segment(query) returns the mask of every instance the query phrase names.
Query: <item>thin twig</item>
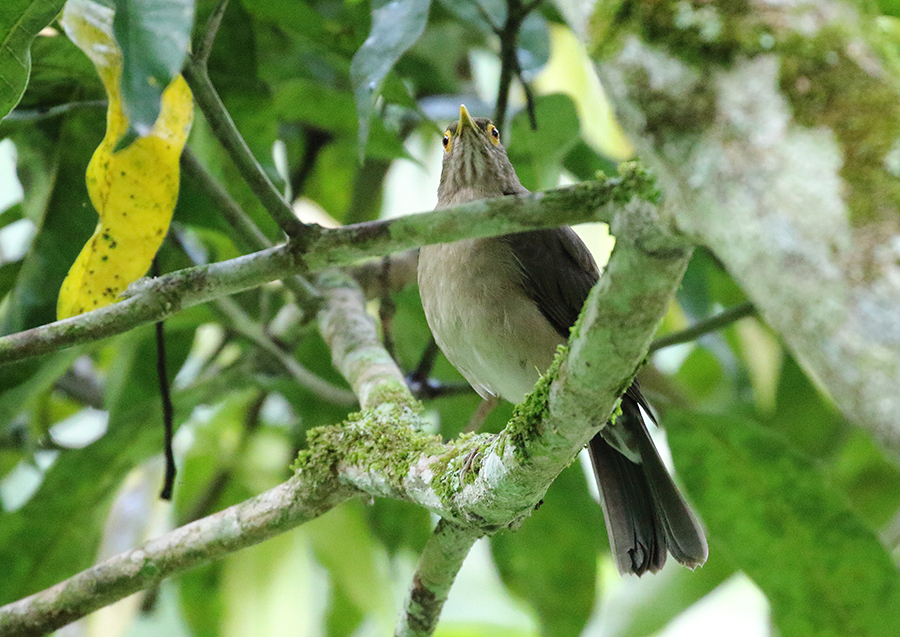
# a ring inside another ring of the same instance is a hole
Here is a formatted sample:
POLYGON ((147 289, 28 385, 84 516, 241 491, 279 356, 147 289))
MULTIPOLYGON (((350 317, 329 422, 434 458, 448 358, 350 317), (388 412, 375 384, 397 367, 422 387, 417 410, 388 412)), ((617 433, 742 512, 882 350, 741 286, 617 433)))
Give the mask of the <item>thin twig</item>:
POLYGON ((437 525, 433 534, 427 543, 420 558, 418 567, 413 577, 413 582, 395 632, 395 637, 427 637, 433 634, 450 589, 468 553, 480 534, 469 529, 464 530, 441 519, 437 525))
POLYGON ((3 122, 35 122, 60 116, 80 110, 93 109, 106 109, 108 104, 107 100, 93 100, 95 101, 71 102, 67 103, 45 108, 36 108, 19 110, 15 110, 9 113, 4 117, 3 122))
POLYGON ((524 4, 519 0, 507 0, 507 13, 505 22, 501 28, 494 27, 494 31, 500 37, 500 53, 501 69, 498 88, 497 102, 493 119, 498 128, 503 129, 508 107, 509 94, 513 76, 517 76, 525 89, 529 115, 532 128, 537 128, 536 119, 534 115, 534 102, 531 90, 524 81, 518 58, 518 39, 522 24, 529 14, 539 5, 541 0, 537 0, 524 4))
POLYGON ((220 0, 220 1, 208 18, 206 25, 201 38, 195 43, 193 55, 205 65, 209 58, 218 30, 220 26, 226 9, 228 5, 228 0, 220 0))
MULTIPOLYGON (((243 209, 202 165, 194 153, 187 146, 181 156, 181 165, 186 174, 192 178, 235 231, 236 238, 248 250, 261 250, 271 247, 272 243, 243 209)), ((321 305, 321 294, 302 276, 296 275, 283 278, 283 283, 293 294, 306 316, 313 317, 321 305)))
POLYGON ((289 353, 281 349, 271 338, 266 335, 264 328, 254 320, 235 302, 229 298, 220 298, 215 301, 216 307, 228 317, 231 326, 236 331, 250 340, 260 348, 275 358, 293 380, 322 399, 335 404, 346 405, 356 405, 356 397, 351 391, 336 386, 318 376, 304 366, 289 353))
POLYGON ((232 160, 243 178, 268 212, 288 236, 294 238, 302 235, 309 228, 297 219, 290 205, 284 199, 256 160, 237 128, 215 89, 209 77, 205 62, 198 58, 189 56, 182 73, 192 91, 197 104, 203 113, 214 135, 232 160))
POLYGON ((706 334, 717 330, 741 319, 754 314, 756 310, 752 303, 746 302, 698 322, 689 328, 675 333, 668 334, 653 341, 650 346, 649 353, 652 353, 660 349, 675 345, 693 341, 706 334))
POLYGON ((396 305, 391 297, 390 288, 390 272, 392 268, 391 254, 382 258, 381 277, 381 289, 378 313, 382 332, 382 341, 385 348, 392 359, 397 360, 393 335, 393 318, 396 313, 396 305))
POLYGON ((525 94, 526 102, 526 109, 529 119, 530 128, 537 131, 538 125, 536 114, 536 107, 534 94, 530 84, 525 80, 521 66, 517 54, 514 59, 515 61, 515 74, 521 85, 525 94))
POLYGON ((81 370, 78 362, 54 382, 54 389, 62 392, 68 397, 78 401, 84 405, 98 409, 104 409, 104 386, 94 370, 81 370))
POLYGON ((235 237, 244 248, 251 250, 260 250, 272 246, 271 242, 239 204, 235 201, 224 187, 207 171, 198 158, 189 147, 185 147, 180 160, 181 166, 187 176, 194 180, 201 190, 218 210, 226 221, 235 231, 235 237))

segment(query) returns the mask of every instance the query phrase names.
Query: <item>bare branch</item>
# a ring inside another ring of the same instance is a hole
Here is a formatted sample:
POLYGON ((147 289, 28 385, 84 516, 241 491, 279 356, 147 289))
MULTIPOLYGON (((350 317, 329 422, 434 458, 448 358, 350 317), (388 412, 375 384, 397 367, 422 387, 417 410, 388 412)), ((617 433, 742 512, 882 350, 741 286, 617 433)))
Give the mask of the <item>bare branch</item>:
POLYGON ((203 113, 213 133, 235 164, 243 178, 268 212, 275 220, 288 237, 299 237, 308 231, 309 227, 301 223, 294 214, 292 208, 279 192, 256 160, 234 123, 210 80, 205 61, 198 58, 189 56, 183 70, 184 77, 190 87, 198 106, 203 113))
POLYGON ((654 340, 648 352, 652 353, 660 349, 683 343, 694 341, 704 335, 722 328, 730 324, 755 313, 755 307, 748 302, 730 308, 696 323, 687 329, 669 334, 654 340))
POLYGON ((404 609, 395 632, 395 637, 427 637, 433 634, 443 606, 448 596, 449 591, 464 560, 478 536, 471 531, 461 529, 441 520, 423 550, 404 609))

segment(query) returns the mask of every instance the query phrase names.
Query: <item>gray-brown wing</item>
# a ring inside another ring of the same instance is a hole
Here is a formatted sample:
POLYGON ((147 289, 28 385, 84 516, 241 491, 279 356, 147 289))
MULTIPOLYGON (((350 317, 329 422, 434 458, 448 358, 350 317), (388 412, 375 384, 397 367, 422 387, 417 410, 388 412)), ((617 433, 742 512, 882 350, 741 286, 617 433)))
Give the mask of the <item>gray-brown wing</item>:
POLYGON ((562 227, 553 229, 532 231, 507 235, 502 239, 508 243, 522 271, 524 291, 536 304, 542 313, 564 339, 568 339, 570 329, 576 320, 588 293, 599 277, 598 269, 588 249, 571 228, 562 227))

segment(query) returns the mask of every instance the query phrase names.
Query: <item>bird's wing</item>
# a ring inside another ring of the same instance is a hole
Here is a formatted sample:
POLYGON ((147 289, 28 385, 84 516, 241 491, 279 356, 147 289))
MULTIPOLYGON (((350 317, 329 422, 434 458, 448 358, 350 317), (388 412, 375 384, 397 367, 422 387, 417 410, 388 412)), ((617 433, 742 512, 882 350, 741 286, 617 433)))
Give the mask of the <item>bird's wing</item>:
POLYGON ((539 230, 507 235, 502 238, 509 246, 523 274, 522 284, 525 292, 535 303, 541 312, 564 339, 568 339, 570 329, 577 319, 588 293, 599 277, 598 269, 588 249, 574 231, 567 226, 553 229, 539 230))

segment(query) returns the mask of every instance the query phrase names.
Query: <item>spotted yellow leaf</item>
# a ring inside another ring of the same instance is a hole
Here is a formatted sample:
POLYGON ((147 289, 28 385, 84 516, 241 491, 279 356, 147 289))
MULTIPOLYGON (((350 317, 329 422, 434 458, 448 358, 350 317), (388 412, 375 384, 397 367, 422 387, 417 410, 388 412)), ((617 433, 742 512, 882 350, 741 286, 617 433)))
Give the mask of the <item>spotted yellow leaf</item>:
POLYGON ((179 189, 179 158, 191 127, 193 116, 192 95, 183 78, 177 75, 162 94, 161 112, 150 132, 117 151, 116 146, 129 130, 128 119, 123 109, 121 92, 122 54, 113 36, 113 10, 92 0, 69 0, 64 9, 62 23, 68 36, 94 63, 108 96, 107 129, 87 168, 86 180, 90 199, 99 216, 98 226, 72 266, 60 290, 57 311, 58 318, 65 318, 114 303, 129 284, 146 273, 168 230, 179 189))

